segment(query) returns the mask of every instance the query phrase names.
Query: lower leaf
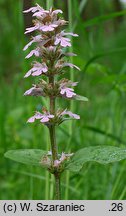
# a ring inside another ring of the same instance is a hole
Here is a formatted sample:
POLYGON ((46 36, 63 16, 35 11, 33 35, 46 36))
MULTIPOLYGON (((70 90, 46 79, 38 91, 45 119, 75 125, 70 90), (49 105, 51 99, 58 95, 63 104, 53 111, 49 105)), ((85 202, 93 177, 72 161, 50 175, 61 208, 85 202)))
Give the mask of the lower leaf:
POLYGON ((29 165, 40 166, 45 167, 43 168, 47 167, 46 168, 50 165, 49 162, 49 158, 47 158, 47 153, 45 151, 37 149, 26 149, 22 150, 21 149, 17 150, 11 150, 5 153, 4 155, 5 157, 15 161, 18 162, 29 165))

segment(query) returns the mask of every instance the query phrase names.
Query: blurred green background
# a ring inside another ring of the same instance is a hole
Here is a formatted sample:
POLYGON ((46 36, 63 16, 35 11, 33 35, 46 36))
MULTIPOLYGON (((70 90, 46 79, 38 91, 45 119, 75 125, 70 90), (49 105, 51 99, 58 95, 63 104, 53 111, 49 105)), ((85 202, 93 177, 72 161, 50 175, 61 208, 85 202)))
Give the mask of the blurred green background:
MULTIPOLYGON (((69 151, 74 152, 86 146, 105 145, 110 145, 124 147, 126 146, 126 47, 126 1, 116 0, 72 0, 70 5, 70 0, 66 0, 62 1, 54 0, 54 7, 63 9, 65 19, 72 18, 68 28, 80 35, 73 40, 73 50, 78 56, 73 58, 73 63, 77 64, 81 68, 81 72, 74 70, 74 80, 79 82, 76 92, 89 98, 89 103, 77 102, 72 103, 72 111, 81 115, 81 120, 72 122, 73 129, 71 139, 70 136, 68 122, 64 123, 61 127, 57 129, 57 140, 60 150, 65 152, 69 151)), ((53 177, 44 170, 19 164, 4 158, 4 152, 11 149, 40 148, 45 149, 49 149, 48 131, 44 126, 26 124, 27 119, 31 116, 35 110, 45 103, 42 98, 24 97, 23 92, 30 88, 35 79, 25 79, 23 77, 30 67, 31 59, 26 61, 25 58, 26 53, 23 53, 22 49, 29 39, 24 34, 25 27, 31 24, 31 15, 24 16, 22 12, 23 8, 28 8, 37 1, 25 0, 0 0, 0 199, 53 199, 53 177)), ((62 199, 126 199, 126 160, 118 163, 112 164, 105 166, 94 163, 87 163, 79 174, 73 173, 62 175, 62 199)), ((59 101, 61 107, 69 107, 71 106, 69 101, 59 101)), ((46 0, 38 0, 37 3, 46 8, 46 0)))

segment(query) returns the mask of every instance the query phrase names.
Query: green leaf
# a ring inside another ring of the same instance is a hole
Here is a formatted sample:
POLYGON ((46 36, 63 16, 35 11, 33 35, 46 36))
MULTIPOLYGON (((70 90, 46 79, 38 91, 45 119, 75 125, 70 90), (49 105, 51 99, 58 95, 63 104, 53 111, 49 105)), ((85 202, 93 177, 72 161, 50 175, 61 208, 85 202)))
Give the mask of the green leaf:
POLYGON ((117 141, 118 142, 126 145, 126 142, 119 137, 114 134, 109 133, 96 127, 91 126, 87 125, 82 128, 93 132, 96 133, 106 136, 112 139, 117 141))
POLYGON ((79 11, 81 14, 87 2, 87 0, 81 0, 79 7, 79 11))
POLYGON ((94 146, 92 147, 88 147, 81 149, 74 154, 74 155, 69 161, 66 165, 66 167, 65 169, 76 172, 80 171, 80 170, 86 162, 97 162, 101 164, 106 164, 119 161, 125 159, 126 159, 126 149, 122 148, 120 148, 112 146, 94 146))
POLYGON ((22 150, 20 149, 18 150, 13 150, 7 151, 4 155, 5 157, 15 161, 21 163, 29 165, 40 166, 45 167, 43 168, 47 167, 47 163, 46 165, 44 158, 46 157, 46 152, 42 150, 36 149, 26 149, 22 150))
POLYGON ((83 101, 87 102, 88 100, 88 98, 80 95, 76 95, 73 99, 81 101, 83 101))
POLYGON ((122 47, 118 48, 106 51, 102 53, 100 53, 96 55, 95 55, 89 59, 82 70, 83 71, 85 72, 91 63, 95 61, 100 58, 110 55, 115 54, 122 52, 125 52, 126 51, 126 47, 122 47))
POLYGON ((111 19, 121 16, 124 16, 126 14, 126 10, 122 10, 122 11, 110 13, 111 14, 99 16, 92 19, 87 20, 84 24, 84 25, 82 26, 87 27, 99 24, 99 23, 104 22, 111 19))

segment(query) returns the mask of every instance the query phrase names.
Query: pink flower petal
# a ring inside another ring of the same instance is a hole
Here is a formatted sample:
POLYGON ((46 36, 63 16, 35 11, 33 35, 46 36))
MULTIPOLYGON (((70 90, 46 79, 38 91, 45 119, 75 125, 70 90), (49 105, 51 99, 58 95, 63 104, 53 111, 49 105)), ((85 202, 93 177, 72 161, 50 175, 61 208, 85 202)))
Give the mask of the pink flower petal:
POLYGON ((32 50, 25 58, 27 59, 33 56, 34 55, 37 57, 39 57, 39 52, 36 48, 36 50, 32 50))
POLYGON ((32 71, 33 70, 29 70, 25 75, 24 78, 26 78, 30 76, 32 71))
POLYGON ((28 49, 30 45, 31 46, 34 42, 41 42, 42 38, 42 36, 40 35, 38 35, 32 38, 34 39, 28 43, 24 48, 23 51, 24 49, 24 51, 28 49))
POLYGON ((54 167, 58 167, 59 166, 61 162, 59 160, 55 160, 54 163, 54 167))
POLYGON ((66 97, 69 98, 71 98, 76 95, 75 93, 68 91, 66 93, 66 97))
POLYGON ((63 67, 69 66, 67 67, 75 68, 80 71, 80 68, 75 65, 71 63, 65 63, 64 62, 63 67))
POLYGON ((65 94, 65 89, 61 89, 60 93, 63 95, 65 94))
POLYGON ((24 77, 26 78, 27 77, 31 75, 34 76, 38 76, 42 74, 42 73, 46 73, 48 70, 48 68, 46 64, 44 63, 40 64, 42 63, 36 62, 31 70, 28 71, 24 77))
POLYGON ((56 15, 59 13, 61 13, 62 15, 63 11, 59 9, 55 10, 51 13, 53 14, 57 14, 56 15))
POLYGON ((76 119, 80 119, 80 116, 71 112, 72 111, 67 111, 67 114, 71 117, 75 118, 76 119))
POLYGON ((36 87, 36 85, 33 85, 35 86, 31 88, 24 93, 24 96, 44 96, 44 92, 43 92, 42 88, 36 87))
POLYGON ((57 34, 54 44, 57 45, 60 43, 61 46, 64 47, 68 47, 66 46, 70 47, 71 46, 70 39, 68 38, 63 37, 59 34, 58 36, 57 34))
POLYGON ((48 118, 54 118, 54 115, 50 115, 52 114, 48 115, 48 118))
POLYGON ((54 31, 54 29, 59 25, 54 24, 50 24, 48 25, 42 25, 44 26, 40 27, 40 30, 44 31, 42 32, 54 31))
POLYGON ((64 35, 70 35, 71 36, 78 37, 78 34, 70 33, 65 33, 64 31, 64 35))
POLYGON ((63 116, 64 115, 68 115, 73 118, 76 119, 80 119, 80 116, 71 112, 71 111, 64 110, 60 115, 63 116))
POLYGON ((35 117, 35 119, 42 119, 43 118, 43 114, 39 113, 41 112, 36 112, 35 117))
POLYGON ((77 94, 72 91, 75 91, 71 88, 63 87, 65 88, 62 88, 60 92, 63 96, 65 93, 67 98, 71 98, 77 94))
POLYGON ((68 41, 71 41, 67 39, 69 38, 62 38, 61 41, 61 43, 60 43, 62 47, 68 47, 66 46, 71 47, 71 43, 68 41))
POLYGON ((30 95, 31 93, 35 88, 36 87, 33 87, 31 88, 24 93, 24 96, 30 95))
POLYGON ((39 29, 39 25, 35 25, 35 26, 27 28, 26 27, 26 31, 25 34, 30 33, 38 29, 39 29))
POLYGON ((38 76, 42 74, 42 71, 38 70, 37 71, 32 73, 32 76, 38 76))
POLYGON ((34 41, 33 40, 29 42, 23 49, 24 51, 28 49, 29 47, 30 46, 31 46, 34 41))
POLYGON ((66 154, 62 152, 60 160, 62 163, 65 159, 66 161, 66 154))
POLYGON ((44 15, 46 15, 45 11, 41 12, 43 11, 40 11, 35 13, 34 12, 33 16, 40 17, 44 15))
POLYGON ((45 116, 39 121, 43 123, 50 121, 49 120, 48 116, 45 116))
POLYGON ((37 11, 39 9, 36 7, 32 7, 28 9, 23 11, 23 13, 26 13, 33 12, 33 13, 37 11))
POLYGON ((35 117, 33 116, 34 117, 29 118, 27 122, 29 123, 33 123, 35 121, 35 117))

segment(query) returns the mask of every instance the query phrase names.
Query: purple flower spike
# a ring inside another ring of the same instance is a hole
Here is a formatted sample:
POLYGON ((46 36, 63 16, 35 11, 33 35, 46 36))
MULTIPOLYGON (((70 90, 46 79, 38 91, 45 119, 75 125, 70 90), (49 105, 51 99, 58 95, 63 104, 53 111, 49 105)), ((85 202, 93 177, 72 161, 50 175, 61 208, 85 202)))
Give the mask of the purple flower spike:
POLYGON ((31 75, 34 76, 38 76, 42 74, 47 72, 48 70, 48 68, 46 64, 44 63, 40 64, 42 63, 36 62, 31 70, 30 70, 25 74, 24 78, 26 78, 31 75))

